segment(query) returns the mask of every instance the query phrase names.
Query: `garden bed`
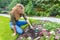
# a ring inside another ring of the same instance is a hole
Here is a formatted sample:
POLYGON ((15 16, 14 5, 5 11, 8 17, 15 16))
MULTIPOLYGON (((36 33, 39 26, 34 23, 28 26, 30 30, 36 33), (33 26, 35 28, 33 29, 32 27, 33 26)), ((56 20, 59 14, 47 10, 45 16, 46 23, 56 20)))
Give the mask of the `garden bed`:
MULTIPOLYGON (((37 21, 36 23, 32 23, 33 27, 34 27, 34 29, 29 29, 29 27, 28 27, 25 29, 25 33, 23 35, 21 35, 18 37, 17 40, 59 40, 60 37, 60 28, 58 27, 56 28, 55 27, 53 28, 53 26, 52 26, 52 29, 51 28, 46 29, 44 26, 46 25, 44 24, 45 22, 49 23, 49 21, 42 21, 38 23, 37 21), (41 23, 41 22, 43 22, 41 23), (43 23, 43 24, 42 24, 43 23)), ((47 24, 46 24, 47 25, 47 24)))
MULTIPOLYGON (((32 20, 31 18, 30 21, 32 25, 37 27, 38 25, 41 25, 43 29, 46 29, 46 31, 47 31, 53 34, 50 34, 50 36, 47 36, 44 34, 45 36, 42 35, 43 33, 41 32, 41 35, 38 38, 40 38, 40 40, 48 40, 48 37, 50 40, 55 40, 55 38, 56 38, 60 40, 59 38, 60 34, 57 33, 59 32, 58 30, 59 30, 60 27, 60 24, 57 23, 51 22, 50 21, 38 21, 38 20, 32 20), (37 24, 35 25, 35 24, 37 24)), ((1 19, 0 19, 0 26, 1 28, 0 28, 0 40, 8 40, 9 39, 9 40, 18 40, 18 38, 20 38, 20 36, 22 37, 22 35, 20 35, 19 36, 17 35, 17 36, 12 37, 13 31, 10 29, 10 27, 9 27, 9 21, 10 19, 6 17, 0 16, 1 19), (17 37, 19 37, 17 38, 17 37)), ((26 38, 23 38, 25 40, 25 39, 28 40, 29 39, 29 37, 26 38)), ((36 37, 34 37, 34 40, 36 37)), ((28 27, 26 28, 27 29, 28 27)), ((45 33, 45 32, 44 32, 45 33)))

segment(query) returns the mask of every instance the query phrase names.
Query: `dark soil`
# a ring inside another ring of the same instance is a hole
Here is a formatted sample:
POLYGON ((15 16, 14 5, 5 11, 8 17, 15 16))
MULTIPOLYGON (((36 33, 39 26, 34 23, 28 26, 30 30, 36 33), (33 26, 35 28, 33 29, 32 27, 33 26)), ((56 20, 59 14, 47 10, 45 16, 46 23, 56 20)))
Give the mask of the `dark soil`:
MULTIPOLYGON (((19 37, 17 38, 17 40, 21 40, 21 37, 23 37, 26 38, 30 36, 32 39, 33 40, 36 38, 40 35, 38 34, 42 30, 43 26, 41 24, 32 24, 34 28, 34 30, 29 28, 28 26, 27 28, 25 29, 25 33, 21 35, 19 35, 19 37), (39 30, 37 32, 35 32, 36 28, 39 30), (37 34, 36 33, 37 33, 37 34)), ((39 40, 39 39, 38 40, 39 40)))
MULTIPOLYGON (((46 29, 43 27, 42 23, 39 24, 39 23, 32 23, 32 25, 34 29, 30 29, 30 27, 28 27, 24 29, 24 34, 18 36, 17 40, 23 40, 21 38, 23 38, 24 40, 27 40, 26 38, 31 37, 31 39, 30 40, 34 40, 35 39, 38 38, 37 40, 41 39, 37 37, 41 37, 45 35, 43 34, 45 32, 46 33, 46 36, 50 36, 51 35, 49 30, 46 30, 44 31, 42 29, 46 29), (36 29, 38 29, 37 31, 36 29), (44 32, 42 33, 42 31, 44 32), (24 38, 25 38, 25 39, 24 38)), ((56 28, 56 30, 54 30, 56 35, 55 36, 60 34, 60 28, 56 28)), ((48 22, 48 21, 43 21, 43 22, 48 22)), ((55 40, 57 40, 56 37, 55 40)))

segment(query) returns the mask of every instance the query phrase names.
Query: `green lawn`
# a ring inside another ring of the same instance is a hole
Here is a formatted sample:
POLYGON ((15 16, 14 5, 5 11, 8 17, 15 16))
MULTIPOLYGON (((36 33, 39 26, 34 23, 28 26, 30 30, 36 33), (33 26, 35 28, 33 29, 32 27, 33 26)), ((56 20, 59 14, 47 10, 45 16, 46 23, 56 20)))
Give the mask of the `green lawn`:
MULTIPOLYGON (((1 26, 0 31, 0 40, 16 40, 16 39, 18 35, 14 37, 12 35, 13 32, 10 28, 9 23, 10 19, 9 18, 0 16, 0 28, 1 26)), ((26 25, 22 27, 23 28, 25 28, 26 25)))
POLYGON ((13 37, 11 36, 13 32, 12 31, 9 26, 9 18, 3 17, 0 16, 0 40, 15 40, 17 36, 13 37))
MULTIPOLYGON (((10 19, 9 18, 0 16, 0 40, 16 40, 16 39, 18 35, 14 37, 11 36, 13 32, 10 28, 9 25, 9 21, 10 19)), ((34 22, 38 24, 39 23, 43 25, 46 29, 50 30, 54 30, 59 27, 60 27, 60 24, 49 22, 40 21, 40 22, 34 20, 30 20, 32 24, 32 22, 34 22)))

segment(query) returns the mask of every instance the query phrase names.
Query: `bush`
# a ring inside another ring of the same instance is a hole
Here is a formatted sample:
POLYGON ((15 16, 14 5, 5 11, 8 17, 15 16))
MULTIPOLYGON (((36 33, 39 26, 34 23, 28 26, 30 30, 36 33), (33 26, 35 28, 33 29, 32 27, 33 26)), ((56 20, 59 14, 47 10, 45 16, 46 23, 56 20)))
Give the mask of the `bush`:
POLYGON ((59 4, 60 1, 56 0, 51 1, 53 0, 23 0, 25 1, 19 0, 13 0, 8 7, 9 10, 13 9, 11 8, 13 7, 18 3, 22 3, 25 7, 25 12, 27 15, 34 16, 54 16, 54 17, 58 15, 60 16, 60 2, 59 4))
POLYGON ((0 12, 3 14, 8 14, 9 11, 4 10, 0 12))
POLYGON ((1 14, 1 9, 0 12, 1 14))
POLYGON ((9 11, 18 3, 20 3, 20 0, 11 0, 13 1, 9 4, 11 5, 8 5, 8 9, 9 11))
POLYGON ((0 7, 0 12, 1 14, 2 10, 0 7))
POLYGON ((60 5, 59 4, 55 4, 57 5, 54 5, 51 7, 49 12, 51 13, 49 13, 51 17, 52 16, 60 15, 60 11, 59 8, 60 10, 60 5))
POLYGON ((60 18, 60 16, 58 15, 55 16, 58 18, 60 18))

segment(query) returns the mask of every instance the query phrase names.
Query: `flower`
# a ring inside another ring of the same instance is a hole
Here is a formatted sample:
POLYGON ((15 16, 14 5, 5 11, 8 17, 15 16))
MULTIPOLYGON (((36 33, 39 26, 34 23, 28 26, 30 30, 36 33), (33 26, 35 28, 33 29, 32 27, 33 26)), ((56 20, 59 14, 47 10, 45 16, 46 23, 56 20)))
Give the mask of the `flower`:
POLYGON ((30 36, 26 39, 31 40, 32 40, 32 38, 30 36))
POLYGON ((57 35, 56 34, 55 39, 59 39, 59 36, 57 35))
POLYGON ((39 32, 39 35, 42 36, 43 36, 43 32, 39 32))
POLYGON ((42 29, 42 32, 47 32, 46 29, 42 29))
POLYGON ((46 36, 47 39, 49 36, 46 36))
POLYGON ((46 33, 49 35, 47 36, 50 36, 50 32, 46 33))
POLYGON ((60 30, 58 32, 60 35, 60 30))
POLYGON ((50 35, 51 34, 55 35, 55 32, 54 31, 50 31, 50 35))

